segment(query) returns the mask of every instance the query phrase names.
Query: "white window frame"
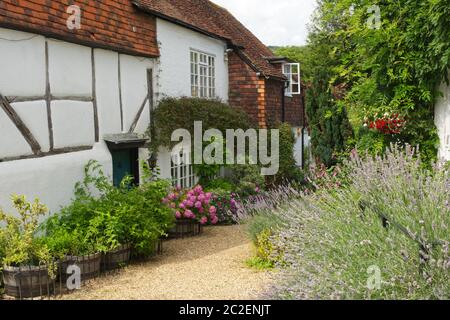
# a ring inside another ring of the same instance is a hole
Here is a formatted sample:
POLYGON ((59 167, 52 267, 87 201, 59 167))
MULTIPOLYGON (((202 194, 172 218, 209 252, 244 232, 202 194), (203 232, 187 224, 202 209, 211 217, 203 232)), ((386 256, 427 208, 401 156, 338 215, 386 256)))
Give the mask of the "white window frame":
POLYGON ((287 77, 288 81, 288 82, 285 93, 288 96, 301 94, 301 88, 300 67, 300 63, 284 63, 282 66, 282 70, 283 74, 287 77))
POLYGON ((191 85, 191 97, 210 98, 216 98, 216 56, 211 54, 206 53, 195 49, 190 49, 191 85))
POLYGON ((179 187, 184 189, 194 187, 198 183, 198 179, 195 174, 193 166, 191 162, 191 152, 183 149, 178 156, 171 157, 171 167, 172 187, 179 187))

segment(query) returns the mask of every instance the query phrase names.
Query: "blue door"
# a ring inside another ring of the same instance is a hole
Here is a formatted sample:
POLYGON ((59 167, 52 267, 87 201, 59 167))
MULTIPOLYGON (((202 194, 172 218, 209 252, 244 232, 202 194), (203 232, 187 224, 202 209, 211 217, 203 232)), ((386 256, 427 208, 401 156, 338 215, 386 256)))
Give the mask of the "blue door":
POLYGON ((134 175, 133 168, 132 155, 129 149, 123 150, 117 150, 112 152, 113 166, 113 180, 114 186, 119 186, 121 182, 126 176, 130 175, 134 175))

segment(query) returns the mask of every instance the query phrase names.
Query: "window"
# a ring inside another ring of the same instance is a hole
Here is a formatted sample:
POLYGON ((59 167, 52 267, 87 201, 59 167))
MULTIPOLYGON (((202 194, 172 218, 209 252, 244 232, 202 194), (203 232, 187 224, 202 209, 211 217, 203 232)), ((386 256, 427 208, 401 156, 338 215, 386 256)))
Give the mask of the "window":
POLYGON ((301 90, 300 81, 300 64, 298 63, 287 63, 283 65, 283 74, 287 77, 288 81, 288 85, 286 89, 286 94, 289 95, 296 94, 300 94, 301 90))
POLYGON ((191 68, 191 94, 193 97, 210 98, 215 98, 216 94, 215 89, 215 57, 198 51, 191 50, 190 54, 191 68))
POLYGON ((183 149, 178 156, 172 157, 171 163, 171 167, 172 185, 175 187, 187 188, 191 188, 195 186, 197 182, 197 178, 194 173, 193 166, 191 163, 191 157, 190 152, 187 152, 183 149))

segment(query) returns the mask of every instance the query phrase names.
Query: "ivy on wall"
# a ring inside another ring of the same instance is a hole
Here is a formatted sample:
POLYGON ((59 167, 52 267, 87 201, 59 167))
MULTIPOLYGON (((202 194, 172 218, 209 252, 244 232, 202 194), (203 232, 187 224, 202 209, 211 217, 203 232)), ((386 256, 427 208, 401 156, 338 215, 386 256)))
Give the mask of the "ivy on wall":
POLYGON ((147 130, 151 138, 150 147, 150 151, 156 151, 161 147, 171 148, 179 142, 171 142, 171 137, 173 132, 178 129, 185 129, 189 131, 192 137, 194 137, 194 122, 201 121, 203 132, 209 129, 217 129, 222 132, 224 138, 227 129, 243 129, 244 131, 251 128, 256 128, 256 126, 251 120, 246 112, 241 109, 230 106, 220 101, 216 100, 184 97, 186 98, 166 98, 161 101, 155 110, 153 116, 153 125, 147 130))

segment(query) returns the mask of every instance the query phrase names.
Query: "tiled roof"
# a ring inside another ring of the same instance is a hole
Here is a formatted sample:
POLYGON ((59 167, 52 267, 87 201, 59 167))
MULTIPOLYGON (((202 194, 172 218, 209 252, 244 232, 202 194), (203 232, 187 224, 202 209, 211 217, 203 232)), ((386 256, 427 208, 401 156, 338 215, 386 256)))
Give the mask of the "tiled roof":
POLYGON ((156 19, 140 11, 132 5, 131 0, 80 0, 76 1, 68 0, 0 0, 0 27, 8 28, 26 31, 81 44, 115 50, 126 53, 145 56, 158 56, 159 52, 156 37, 156 19), (81 12, 81 29, 69 30, 66 23, 70 15, 66 9, 73 4, 79 5, 81 12))
POLYGON ((239 53, 244 60, 257 71, 264 73, 262 75, 279 78, 284 78, 280 67, 272 65, 267 59, 267 57, 272 57, 273 53, 254 35, 227 10, 207 0, 133 0, 133 3, 142 10, 160 17, 205 33, 226 40, 235 46, 240 47, 239 53))

